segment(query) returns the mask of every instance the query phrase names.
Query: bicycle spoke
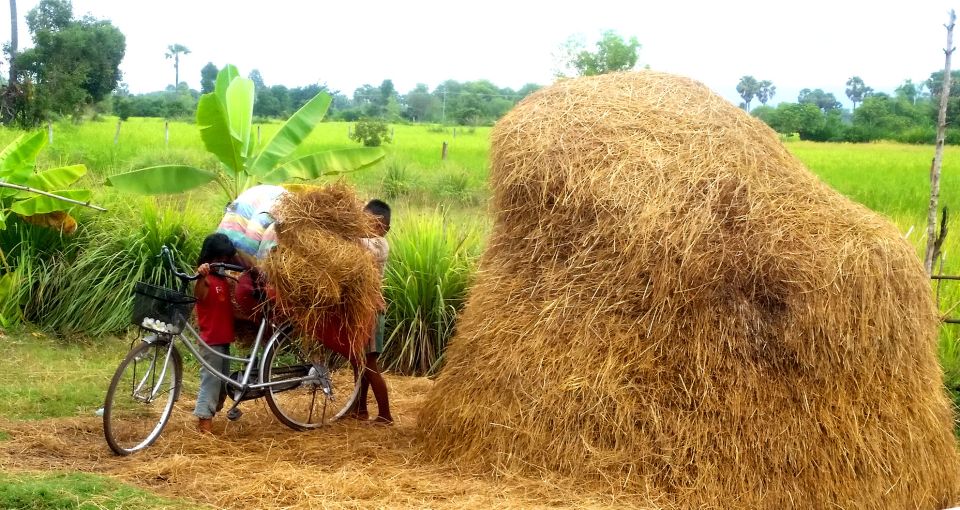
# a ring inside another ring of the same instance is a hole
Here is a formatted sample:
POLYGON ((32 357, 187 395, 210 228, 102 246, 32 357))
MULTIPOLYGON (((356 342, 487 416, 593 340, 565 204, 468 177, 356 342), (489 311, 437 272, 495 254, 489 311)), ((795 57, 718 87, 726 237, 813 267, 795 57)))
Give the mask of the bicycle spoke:
POLYGON ((269 382, 276 383, 266 393, 268 403, 280 421, 293 428, 300 429, 318 427, 329 421, 327 410, 331 403, 338 405, 342 402, 346 405, 351 403, 356 385, 350 366, 345 360, 334 367, 328 364, 328 355, 319 348, 317 353, 307 353, 302 347, 301 339, 290 336, 287 331, 277 333, 271 343, 270 351, 267 355, 268 367, 265 376, 269 382), (290 379, 313 378, 304 382, 299 382, 292 386, 284 385, 282 381, 290 379))

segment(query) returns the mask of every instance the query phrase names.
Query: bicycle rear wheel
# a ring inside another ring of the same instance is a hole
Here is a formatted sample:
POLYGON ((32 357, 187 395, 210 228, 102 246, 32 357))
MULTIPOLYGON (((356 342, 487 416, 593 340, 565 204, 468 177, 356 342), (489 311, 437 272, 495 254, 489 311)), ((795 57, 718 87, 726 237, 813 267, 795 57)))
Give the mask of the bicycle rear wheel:
POLYGON ((151 445, 159 436, 170 417, 175 403, 178 398, 182 380, 182 358, 172 342, 143 342, 127 354, 115 373, 106 396, 103 413, 103 427, 106 440, 111 449, 118 455, 128 455, 151 445))
POLYGON ((346 359, 330 350, 319 346, 307 352, 300 338, 290 327, 278 329, 270 341, 264 355, 264 365, 263 382, 279 383, 264 389, 268 405, 279 420, 286 425, 296 430, 302 430, 316 428, 339 418, 349 410, 356 398, 360 385, 352 366, 346 359), (287 385, 281 381, 290 381, 287 385))

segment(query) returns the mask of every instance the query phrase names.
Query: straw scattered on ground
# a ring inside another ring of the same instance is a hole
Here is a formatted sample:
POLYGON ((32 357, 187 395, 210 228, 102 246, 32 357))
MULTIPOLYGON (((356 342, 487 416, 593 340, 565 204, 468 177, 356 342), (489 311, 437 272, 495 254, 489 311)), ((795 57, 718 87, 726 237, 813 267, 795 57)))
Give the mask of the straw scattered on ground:
POLYGON ((392 427, 367 426, 351 420, 309 432, 295 432, 279 423, 262 401, 243 403, 244 417, 233 423, 218 417, 214 423, 215 436, 204 436, 194 432, 193 401, 185 399, 178 402, 175 415, 154 447, 128 457, 115 457, 104 442, 100 418, 92 417, 16 422, 0 420, 0 429, 10 434, 10 439, 0 441, 0 471, 79 471, 109 475, 162 495, 226 509, 395 508, 604 508, 619 504, 624 498, 602 492, 586 492, 558 477, 513 477, 500 479, 459 471, 453 465, 422 462, 417 455, 415 414, 432 382, 424 378, 387 377, 397 424, 392 427))
POLYGON ((419 416, 428 457, 491 473, 564 473, 585 486, 606 485, 678 508, 938 508, 959 500, 960 468, 949 406, 935 353, 938 322, 929 284, 915 252, 889 221, 829 189, 790 155, 770 128, 692 80, 653 71, 565 80, 529 96, 494 127, 491 152, 494 228, 468 303, 446 355, 446 365, 419 416))

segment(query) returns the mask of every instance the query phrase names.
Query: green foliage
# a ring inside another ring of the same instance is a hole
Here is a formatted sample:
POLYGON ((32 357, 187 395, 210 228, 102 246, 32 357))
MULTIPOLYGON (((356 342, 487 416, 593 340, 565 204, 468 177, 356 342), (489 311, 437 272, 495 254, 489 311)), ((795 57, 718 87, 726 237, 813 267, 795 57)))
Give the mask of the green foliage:
POLYGON ((57 211, 65 211, 75 206, 71 203, 49 196, 44 196, 33 192, 13 189, 1 185, 25 187, 39 191, 51 193, 59 197, 85 202, 90 199, 91 191, 83 189, 66 190, 87 172, 83 164, 56 168, 37 173, 35 168, 37 157, 48 141, 42 130, 27 134, 22 134, 16 138, 0 152, 0 229, 4 228, 6 218, 11 212, 23 216, 30 216, 57 211))
POLYGON ((479 238, 475 229, 459 230, 442 215, 436 213, 404 219, 390 234, 390 254, 385 277, 384 294, 388 304, 386 320, 386 343, 382 357, 385 367, 406 374, 434 374, 441 365, 446 344, 453 335, 457 316, 464 304, 480 247, 479 238))
POLYGON ((184 83, 178 88, 169 87, 164 91, 133 95, 127 94, 114 94, 114 111, 121 119, 126 120, 132 117, 159 117, 169 119, 188 119, 194 115, 199 97, 197 91, 188 89, 184 83))
POLYGON ((42 0, 26 17, 35 46, 19 53, 16 58, 16 67, 24 79, 35 87, 32 98, 26 105, 30 110, 20 117, 29 125, 35 125, 49 113, 76 115, 85 107, 101 101, 115 89, 121 77, 119 66, 125 52, 125 36, 108 21, 94 19, 88 16, 74 20, 70 2, 63 0, 42 0))
POLYGON ((802 137, 819 129, 823 121, 823 116, 821 112, 815 105, 809 104, 787 103, 781 103, 777 107, 774 113, 767 113, 770 125, 777 131, 785 134, 800 133, 802 137))
POLYGON ((825 113, 831 110, 838 109, 842 106, 836 99, 832 93, 827 93, 820 89, 811 90, 806 88, 800 91, 798 98, 798 103, 803 104, 812 104, 825 113))
POLYGON ((138 488, 118 482, 108 477, 84 473, 0 473, 0 508, 11 509, 50 510, 75 509, 88 510, 101 509, 116 510, 129 508, 148 509, 195 508, 195 504, 175 501, 155 496, 138 488))
POLYGON ((99 218, 78 234, 73 255, 65 254, 55 259, 55 264, 47 269, 48 273, 24 307, 26 317, 39 326, 67 335, 74 334, 98 335, 120 333, 129 326, 132 302, 131 297, 134 284, 140 280, 170 287, 179 284, 163 266, 158 254, 163 245, 171 247, 181 268, 186 269, 194 267, 202 239, 215 225, 216 217, 204 217, 178 210, 160 208, 148 200, 135 200, 109 217, 99 218))
POLYGON ((350 138, 361 143, 366 147, 378 147, 384 142, 389 143, 391 140, 389 133, 389 126, 383 120, 368 118, 359 121, 355 124, 352 132, 350 138))
POLYGON ((201 93, 205 94, 213 92, 215 87, 216 79, 219 70, 212 62, 208 62, 201 70, 201 93))
POLYGON ((590 76, 619 71, 631 70, 636 66, 638 59, 638 52, 641 46, 636 37, 630 37, 628 41, 612 30, 604 31, 596 45, 596 50, 592 52, 586 49, 584 43, 576 38, 568 39, 565 50, 569 55, 567 65, 573 69, 579 76, 590 76))
POLYGON ((764 80, 759 82, 756 91, 756 97, 758 101, 760 101, 763 106, 766 106, 766 103, 774 97, 776 92, 776 86, 769 80, 764 80))
POLYGON ((741 78, 736 88, 739 95, 743 98, 746 111, 750 111, 750 103, 760 90, 760 82, 752 76, 746 75, 741 78))
POLYGON ((858 76, 852 76, 846 83, 847 89, 844 91, 853 104, 853 109, 856 110, 856 105, 861 102, 873 92, 872 88, 866 86, 862 79, 858 76))
POLYGON ((171 165, 146 168, 109 177, 107 182, 121 190, 140 194, 179 193, 202 185, 213 180, 222 188, 228 202, 248 188, 260 182, 275 183, 270 176, 292 179, 312 179, 322 175, 358 170, 382 159, 384 153, 378 149, 367 149, 362 153, 352 150, 348 152, 331 151, 289 159, 322 119, 331 101, 329 95, 321 93, 310 100, 294 114, 257 151, 252 123, 254 107, 255 87, 253 80, 240 77, 237 68, 228 64, 218 74, 214 91, 201 96, 197 110, 197 122, 202 140, 207 150, 217 157, 225 169, 214 172, 178 165, 171 165), (190 177, 189 183, 181 179, 185 174, 190 177))

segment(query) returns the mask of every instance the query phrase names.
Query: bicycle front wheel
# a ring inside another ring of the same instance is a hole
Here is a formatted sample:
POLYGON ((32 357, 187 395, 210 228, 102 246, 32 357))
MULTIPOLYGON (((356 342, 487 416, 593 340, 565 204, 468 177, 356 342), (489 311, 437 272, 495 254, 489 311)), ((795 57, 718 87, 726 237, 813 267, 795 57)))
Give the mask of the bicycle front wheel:
POLYGON ((111 449, 118 455, 128 455, 151 445, 159 436, 170 417, 175 403, 178 398, 182 380, 182 358, 172 342, 166 343, 143 342, 127 354, 115 373, 106 396, 103 412, 103 427, 106 440, 111 449))
POLYGON ((316 346, 308 352, 301 338, 290 327, 279 329, 270 340, 264 355, 264 369, 262 381, 272 384, 264 390, 268 405, 279 420, 286 425, 296 430, 302 430, 316 428, 339 418, 351 408, 359 391, 359 381, 351 364, 341 356, 321 346, 316 346))

